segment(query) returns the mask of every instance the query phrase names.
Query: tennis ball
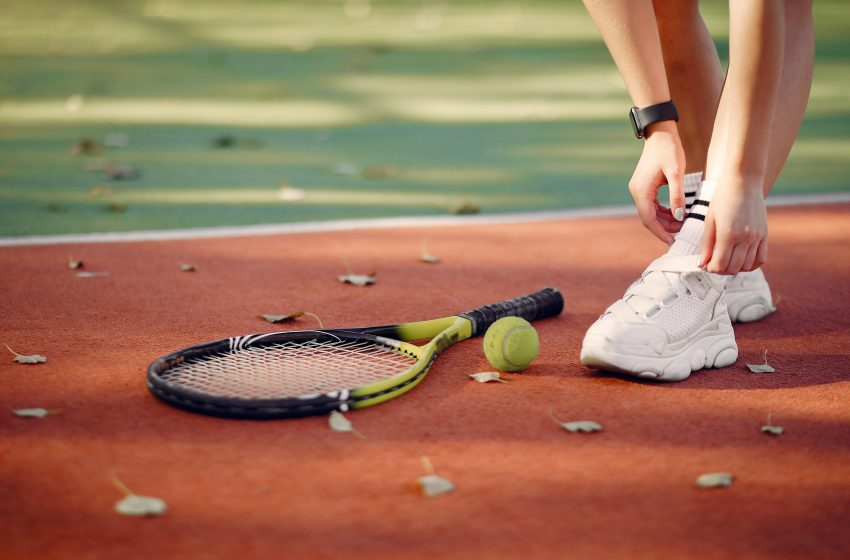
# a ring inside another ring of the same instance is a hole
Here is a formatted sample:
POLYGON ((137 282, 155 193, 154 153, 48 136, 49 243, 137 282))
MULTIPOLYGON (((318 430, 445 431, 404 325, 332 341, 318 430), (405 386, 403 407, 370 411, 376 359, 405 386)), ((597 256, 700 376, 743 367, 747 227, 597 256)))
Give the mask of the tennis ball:
POLYGON ((517 372, 526 369, 537 356, 539 348, 539 339, 536 330, 524 319, 517 317, 505 317, 493 323, 485 333, 483 344, 484 353, 491 365, 502 372, 517 372))

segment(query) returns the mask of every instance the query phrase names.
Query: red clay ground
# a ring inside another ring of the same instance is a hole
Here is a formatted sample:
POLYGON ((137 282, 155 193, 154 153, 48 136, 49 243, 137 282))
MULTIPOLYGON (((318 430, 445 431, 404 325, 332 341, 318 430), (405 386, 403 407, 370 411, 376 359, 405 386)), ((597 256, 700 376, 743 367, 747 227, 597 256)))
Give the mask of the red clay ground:
POLYGON ((771 248, 767 275, 780 300, 778 312, 760 323, 736 327, 742 356, 733 368, 700 372, 680 384, 661 385, 596 374, 578 364, 578 349, 585 329, 661 249, 632 219, 604 219, 505 226, 467 226, 438 230, 408 229, 194 241, 13 248, 0 249, 0 339, 19 352, 47 354, 49 363, 30 367, 0 360, 0 455, 0 558, 85 558, 466 558, 850 558, 850 364, 850 205, 770 210, 771 248), (467 341, 446 353, 419 388, 395 401, 348 415, 368 440, 329 431, 326 418, 259 422, 209 418, 171 408, 149 395, 143 382, 147 364, 159 355, 199 341, 275 328, 256 319, 257 314, 305 309, 321 315, 327 327, 398 322, 448 314, 545 286, 559 286, 567 299, 562 317, 538 324, 543 349, 535 365, 506 384, 477 384, 465 374, 488 369, 478 341, 467 341), (121 495, 109 481, 114 472, 136 493, 164 498, 171 508, 161 519, 120 517, 111 509, 121 495), (456 493, 429 500, 418 496, 410 483, 422 473, 421 455, 459 486, 456 493), (604 425, 603 433, 571 436, 546 418, 548 406, 565 420, 591 419, 604 425), (358 272, 378 271, 376 286, 361 289, 336 282, 345 254, 358 272), (732 488, 701 492, 693 484, 699 473, 729 470, 737 476, 732 488), (65 267, 68 256, 84 259, 87 271, 111 271, 110 277, 81 279, 65 267), (430 233, 430 251, 444 259, 437 267, 416 263, 420 240, 430 233), (15 418, 10 411, 28 406, 62 410, 42 420, 15 418), (759 363, 765 348, 776 374, 748 374, 744 362, 759 363), (775 438, 759 432, 768 412, 787 432, 775 438), (181 261, 196 264, 197 273, 180 272, 181 261))

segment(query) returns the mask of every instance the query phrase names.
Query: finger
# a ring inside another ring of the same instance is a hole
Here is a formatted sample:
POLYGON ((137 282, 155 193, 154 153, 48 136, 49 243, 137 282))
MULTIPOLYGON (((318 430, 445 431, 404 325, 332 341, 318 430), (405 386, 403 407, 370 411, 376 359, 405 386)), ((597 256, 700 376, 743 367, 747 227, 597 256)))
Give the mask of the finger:
POLYGON ((734 275, 741 271, 744 262, 750 246, 739 244, 734 247, 730 256, 729 262, 726 268, 722 273, 730 275, 734 275))
POLYGON ((677 167, 663 169, 667 178, 670 201, 670 208, 675 218, 680 221, 684 220, 685 214, 684 174, 682 170, 677 167))
POLYGON ((636 203, 641 220, 644 226, 660 239, 669 245, 673 243, 674 240, 671 234, 667 232, 658 220, 656 216, 655 207, 655 200, 641 199, 635 199, 636 203))
POLYGON ((755 269, 755 261, 757 252, 760 245, 759 243, 755 243, 750 246, 747 252, 742 265, 741 271, 751 271, 755 269))
POLYGON ((730 244, 729 239, 724 236, 717 236, 713 250, 712 256, 706 268, 710 272, 718 274, 723 274, 727 270, 734 246, 730 244))
POLYGON ((676 220, 671 215, 659 213, 655 216, 667 232, 672 233, 676 233, 682 229, 683 223, 676 220))
POLYGON ((763 239, 757 250, 755 259, 754 263, 754 267, 757 268, 763 266, 767 261, 768 243, 768 239, 763 239))
POLYGON ((711 259, 714 251, 716 232, 715 224, 710 212, 705 218, 703 233, 701 243, 699 267, 702 268, 706 266, 711 259))

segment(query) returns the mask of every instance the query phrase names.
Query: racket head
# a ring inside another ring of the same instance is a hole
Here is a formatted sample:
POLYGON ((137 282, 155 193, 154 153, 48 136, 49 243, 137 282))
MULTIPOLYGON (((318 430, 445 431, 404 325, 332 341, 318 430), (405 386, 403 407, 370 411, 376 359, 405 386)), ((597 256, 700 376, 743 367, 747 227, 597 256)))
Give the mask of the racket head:
MULTIPOLYGON (((268 419, 306 416, 359 408, 387 400, 410 390, 424 377, 440 348, 433 342, 421 347, 403 341, 369 333, 364 330, 293 331, 257 334, 218 340, 184 349, 159 358, 148 367, 147 386, 155 396, 169 404, 195 412, 234 418, 268 419)), ((382 327, 370 330, 383 332, 396 327, 382 327)))

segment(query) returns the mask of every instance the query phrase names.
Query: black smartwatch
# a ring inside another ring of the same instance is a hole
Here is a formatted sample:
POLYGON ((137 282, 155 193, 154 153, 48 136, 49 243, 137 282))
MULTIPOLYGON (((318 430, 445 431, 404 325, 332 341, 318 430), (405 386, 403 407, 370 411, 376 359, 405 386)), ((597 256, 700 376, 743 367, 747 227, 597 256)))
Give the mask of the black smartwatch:
POLYGON ((640 139, 646 137, 646 127, 657 122, 668 120, 673 120, 678 122, 679 118, 677 108, 672 100, 642 108, 632 107, 630 111, 629 116, 636 138, 640 139))

